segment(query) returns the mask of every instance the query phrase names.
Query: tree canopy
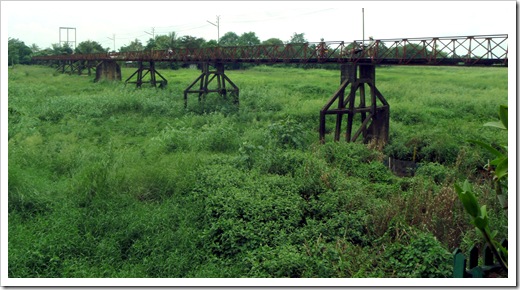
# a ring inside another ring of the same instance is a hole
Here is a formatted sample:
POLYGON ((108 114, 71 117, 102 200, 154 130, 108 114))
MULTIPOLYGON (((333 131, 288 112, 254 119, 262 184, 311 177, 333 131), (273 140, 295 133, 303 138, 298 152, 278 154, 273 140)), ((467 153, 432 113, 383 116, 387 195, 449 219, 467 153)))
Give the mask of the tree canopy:
POLYGON ((62 45, 55 43, 56 44, 52 44, 51 53, 53 55, 65 55, 72 54, 73 52, 72 48, 66 43, 62 45))
POLYGON ((134 41, 130 42, 130 44, 126 46, 121 47, 119 50, 121 52, 136 51, 140 51, 144 50, 144 47, 140 40, 136 39, 134 41))
MULTIPOLYGON (((119 48, 120 52, 151 50, 165 50, 183 47, 188 48, 195 48, 223 46, 237 46, 266 45, 282 45, 285 43, 306 43, 305 33, 294 33, 287 42, 277 38, 270 38, 262 42, 255 32, 245 32, 240 35, 231 31, 226 33, 221 37, 219 42, 212 40, 207 41, 203 38, 188 35, 180 36, 174 31, 164 35, 157 35, 149 39, 144 45, 139 39, 135 39, 128 44, 119 48)), ((31 56, 50 55, 63 55, 76 53, 80 54, 101 53, 109 51, 109 48, 103 48, 101 44, 92 40, 83 41, 73 50, 67 43, 61 44, 56 43, 45 49, 41 49, 35 44, 28 46, 22 41, 13 38, 9 38, 9 62, 14 64, 21 63, 31 63, 31 56)))
POLYGON ((304 35, 306 34, 304 33, 297 33, 295 32, 288 42, 289 43, 306 43, 308 42, 304 35))
POLYGON ((31 61, 32 52, 31 48, 27 46, 24 42, 17 39, 9 38, 8 41, 8 58, 9 62, 11 65, 18 64, 29 64, 31 61))
POLYGON ((241 46, 245 46, 258 45, 260 44, 260 40, 259 39, 256 35, 255 32, 246 32, 248 33, 243 33, 238 39, 238 45, 241 46))
POLYGON ((179 39, 180 45, 181 47, 190 48, 198 48, 202 47, 205 42, 204 38, 199 38, 191 36, 184 36, 179 39))
POLYGON ((263 45, 282 45, 284 44, 283 41, 277 38, 271 38, 266 40, 261 43, 263 45))
POLYGON ((220 39, 220 40, 219 44, 222 46, 234 46, 238 45, 239 37, 236 33, 232 32, 226 32, 220 39))
POLYGON ((107 52, 107 50, 102 47, 99 43, 95 41, 88 40, 80 43, 79 43, 74 52, 77 53, 81 54, 100 53, 107 52))

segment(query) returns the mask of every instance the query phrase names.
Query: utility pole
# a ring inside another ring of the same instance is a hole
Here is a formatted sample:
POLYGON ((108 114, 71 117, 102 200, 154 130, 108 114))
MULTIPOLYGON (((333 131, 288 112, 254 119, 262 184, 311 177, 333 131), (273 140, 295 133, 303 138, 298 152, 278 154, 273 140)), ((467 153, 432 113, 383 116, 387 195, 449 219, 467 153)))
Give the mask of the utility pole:
POLYGON ((364 22, 364 8, 362 8, 362 32, 363 44, 363 48, 364 46, 365 35, 364 22))
POLYGON ((219 31, 219 23, 220 15, 217 15, 216 18, 216 24, 209 21, 206 21, 211 24, 212 24, 212 25, 217 27, 217 44, 219 44, 219 38, 220 40, 219 31))
MULTIPOLYGON (((152 36, 152 38, 155 42, 155 28, 153 26, 151 32, 152 33, 145 31, 144 32, 152 36)), ((153 53, 154 49, 153 46, 152 46, 151 50, 153 53)), ((155 43, 156 42, 151 43, 155 46, 155 43)))
POLYGON ((144 32, 150 35, 152 35, 152 39, 155 39, 155 35, 154 32, 155 28, 153 26, 151 32, 152 33, 145 31, 144 32))
POLYGON ((115 35, 114 33, 112 38, 108 37, 107 38, 111 40, 113 40, 113 48, 114 46, 113 50, 115 53, 116 49, 115 51, 116 44, 115 46, 115 38, 116 40, 115 35))

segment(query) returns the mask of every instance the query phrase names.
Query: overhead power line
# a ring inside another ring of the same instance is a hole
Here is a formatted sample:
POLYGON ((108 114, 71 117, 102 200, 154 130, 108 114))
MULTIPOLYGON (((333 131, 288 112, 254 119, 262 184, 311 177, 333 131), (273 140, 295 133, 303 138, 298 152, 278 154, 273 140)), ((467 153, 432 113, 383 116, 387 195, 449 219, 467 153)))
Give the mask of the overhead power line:
POLYGON ((146 31, 143 31, 146 33, 150 35, 152 35, 152 39, 155 39, 155 27, 152 27, 152 29, 151 33, 146 31))
POLYGON ((209 21, 206 21, 209 23, 217 27, 217 44, 219 44, 220 35, 219 31, 220 25, 219 19, 220 21, 220 15, 217 15, 216 18, 216 24, 209 21))
POLYGON ((111 40, 113 40, 113 51, 116 51, 115 46, 116 48, 116 41, 115 43, 116 38, 114 33, 112 38, 108 37, 107 38, 111 40))
MULTIPOLYGON (((217 44, 220 40, 220 15, 217 15, 216 22, 212 22, 207 20, 207 24, 200 25, 199 23, 185 23, 177 25, 157 27, 152 27, 150 31, 143 31, 148 35, 152 36, 154 40, 156 35, 162 34, 174 31, 175 32, 182 32, 194 30, 207 27, 210 25, 217 27, 217 44)), ((303 12, 296 14, 288 15, 281 15, 273 17, 269 17, 257 19, 239 20, 232 20, 228 22, 232 23, 249 23, 271 21, 284 19, 291 18, 324 12, 326 11, 333 10, 333 8, 328 8, 319 10, 303 12)), ((141 32, 135 31, 137 32, 131 32, 121 33, 126 37, 118 37, 118 39, 135 39, 143 37, 142 30, 141 32)), ((236 15, 233 17, 250 17, 252 14, 242 14, 240 15, 236 15)), ((110 38, 108 39, 115 41, 114 39, 110 38)))
POLYGON ((238 15, 249 19, 246 20, 232 20, 228 22, 233 23, 248 23, 261 22, 286 19, 309 15, 321 13, 327 11, 334 10, 334 8, 328 8, 326 9, 319 10, 290 15, 282 15, 278 16, 268 17, 257 19, 251 19, 250 14, 246 14, 238 15))

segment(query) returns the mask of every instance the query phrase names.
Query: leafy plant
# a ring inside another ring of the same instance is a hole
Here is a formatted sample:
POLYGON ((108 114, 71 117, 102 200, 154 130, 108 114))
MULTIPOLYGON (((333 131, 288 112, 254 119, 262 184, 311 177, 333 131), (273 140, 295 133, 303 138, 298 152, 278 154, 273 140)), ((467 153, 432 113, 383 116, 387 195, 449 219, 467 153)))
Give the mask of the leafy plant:
POLYGON ((466 211, 471 217, 471 222, 482 234, 486 242, 491 248, 496 258, 504 269, 508 269, 507 258, 508 253, 506 249, 494 240, 498 232, 496 230, 492 232, 489 227, 489 220, 486 208, 486 205, 480 206, 469 182, 466 180, 461 188, 458 184, 454 184, 458 195, 466 211))
POLYGON ((306 138, 305 131, 302 125, 289 117, 284 120, 270 124, 268 127, 269 137, 274 146, 279 146, 286 149, 290 148, 299 149, 303 149, 307 142, 306 138))
POLYGON ((446 181, 446 177, 447 179, 452 173, 450 169, 436 162, 429 162, 421 164, 414 174, 417 176, 423 176, 431 178, 435 183, 440 184, 441 184, 446 181))
POLYGON ((412 233, 405 238, 410 240, 393 243, 384 252, 383 257, 387 271, 393 270, 394 274, 400 277, 415 278, 433 278, 448 277, 450 273, 449 265, 450 253, 443 248, 435 237, 428 233, 412 233))
MULTIPOLYGON (((508 251, 499 243, 495 239, 498 232, 490 230, 488 213, 485 205, 480 206, 470 183, 466 180, 462 186, 455 184, 455 188, 460 199, 466 211, 471 217, 471 222, 480 232, 498 260, 500 264, 504 269, 508 269, 507 261, 508 251)), ((503 208, 507 209, 507 202, 503 194, 504 188, 507 193, 508 158, 507 155, 507 146, 501 146, 505 153, 501 152, 490 145, 480 141, 474 140, 470 140, 470 142, 478 145, 483 148, 496 157, 486 165, 487 169, 493 174, 493 180, 495 184, 495 190, 498 198, 503 208)), ((508 115, 507 110, 507 106, 501 105, 499 111, 500 122, 489 122, 484 125, 502 129, 507 131, 507 121, 508 115)))
MULTIPOLYGON (((473 140, 468 141, 478 145, 493 155, 496 158, 488 163, 485 168, 493 174, 493 178, 495 185, 495 190, 502 207, 507 210, 507 202, 504 196, 504 189, 507 193, 508 162, 507 149, 509 148, 505 145, 500 145, 500 150, 495 149, 494 147, 481 141, 473 140)), ((508 123, 508 107, 501 104, 499 112, 500 121, 489 122, 483 125, 507 131, 508 123)))

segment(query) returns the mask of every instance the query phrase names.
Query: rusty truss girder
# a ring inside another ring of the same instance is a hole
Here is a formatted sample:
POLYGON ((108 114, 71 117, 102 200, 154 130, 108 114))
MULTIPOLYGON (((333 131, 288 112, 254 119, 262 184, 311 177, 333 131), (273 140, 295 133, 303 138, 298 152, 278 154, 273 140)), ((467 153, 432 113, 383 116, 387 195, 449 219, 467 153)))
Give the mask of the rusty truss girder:
POLYGON ((445 65, 507 65, 508 57, 507 35, 497 35, 493 36, 444 37, 436 37, 427 39, 415 38, 411 39, 381 40, 374 40, 362 53, 373 60, 372 63, 379 64, 399 64, 403 65, 410 64, 445 65))
POLYGON ((376 40, 347 42, 337 41, 306 43, 292 43, 280 45, 228 46, 197 48, 176 48, 169 50, 140 51, 113 53, 83 54, 32 57, 35 61, 56 60, 68 60, 72 61, 83 60, 147 61, 199 63, 235 63, 240 62, 259 63, 362 63, 397 65, 492 65, 507 66, 508 58, 508 34, 491 35, 392 39, 380 39, 376 40))

